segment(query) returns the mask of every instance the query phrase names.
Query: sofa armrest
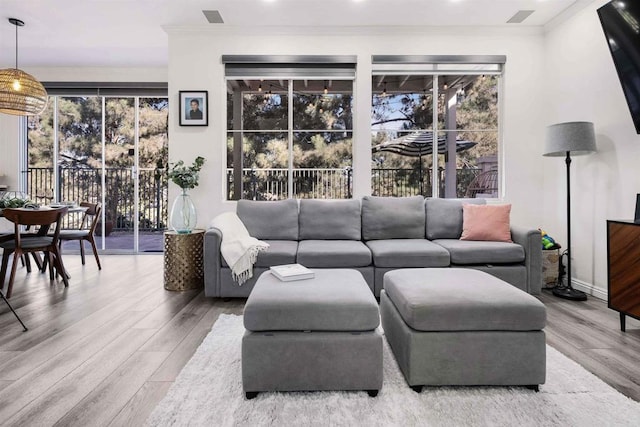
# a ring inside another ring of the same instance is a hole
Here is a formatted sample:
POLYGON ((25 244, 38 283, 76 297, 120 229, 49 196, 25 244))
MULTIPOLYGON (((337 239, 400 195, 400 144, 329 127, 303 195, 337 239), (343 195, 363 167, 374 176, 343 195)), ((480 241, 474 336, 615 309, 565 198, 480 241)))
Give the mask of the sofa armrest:
POLYGON ((540 294, 542 286, 542 253, 541 234, 539 230, 518 226, 511 225, 511 232, 512 240, 523 247, 525 251, 525 265, 527 272, 527 291, 531 294, 540 294))
POLYGON ((204 241, 203 257, 204 265, 205 296, 210 297, 220 297, 221 293, 221 258, 220 247, 222 239, 222 232, 216 228, 211 228, 205 232, 204 241))

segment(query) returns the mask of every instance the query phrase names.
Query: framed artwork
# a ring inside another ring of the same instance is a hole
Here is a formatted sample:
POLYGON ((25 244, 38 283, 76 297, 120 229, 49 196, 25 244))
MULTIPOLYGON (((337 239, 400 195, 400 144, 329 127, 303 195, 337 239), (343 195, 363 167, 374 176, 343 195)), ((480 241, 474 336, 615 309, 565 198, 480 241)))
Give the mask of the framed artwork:
POLYGON ((180 113, 179 126, 208 126, 208 91, 179 91, 179 109, 180 113))

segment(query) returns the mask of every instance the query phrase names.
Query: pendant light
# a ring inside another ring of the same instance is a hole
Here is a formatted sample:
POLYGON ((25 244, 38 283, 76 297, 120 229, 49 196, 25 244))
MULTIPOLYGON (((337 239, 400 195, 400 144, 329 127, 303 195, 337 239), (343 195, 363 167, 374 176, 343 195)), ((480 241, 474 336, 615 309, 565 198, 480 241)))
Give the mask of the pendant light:
POLYGON ((43 112, 47 104, 47 92, 41 83, 32 76, 18 68, 18 27, 24 26, 24 22, 15 18, 9 18, 9 22, 15 26, 16 30, 16 51, 15 55, 16 59, 16 63, 15 68, 0 69, 0 112, 13 115, 26 116, 37 115, 43 112))

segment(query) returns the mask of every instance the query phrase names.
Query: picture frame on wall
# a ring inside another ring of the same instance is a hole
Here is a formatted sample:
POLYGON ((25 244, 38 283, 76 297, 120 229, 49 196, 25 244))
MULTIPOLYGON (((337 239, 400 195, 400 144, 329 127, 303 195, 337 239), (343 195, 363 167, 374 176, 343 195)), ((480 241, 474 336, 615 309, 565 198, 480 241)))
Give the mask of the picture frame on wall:
POLYGON ((180 126, 208 126, 208 91, 202 90, 194 91, 179 91, 179 112, 180 110, 179 123, 180 126))

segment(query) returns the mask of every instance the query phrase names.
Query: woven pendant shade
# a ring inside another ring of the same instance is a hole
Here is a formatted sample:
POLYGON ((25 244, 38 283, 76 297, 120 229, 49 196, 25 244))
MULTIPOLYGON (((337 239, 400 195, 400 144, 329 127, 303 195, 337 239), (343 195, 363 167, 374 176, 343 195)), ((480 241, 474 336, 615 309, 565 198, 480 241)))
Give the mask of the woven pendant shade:
POLYGON ((47 105, 47 92, 41 83, 29 74, 19 69, 14 68, 0 69, 0 112, 15 115, 28 116, 33 115, 37 115, 43 112, 47 105))

